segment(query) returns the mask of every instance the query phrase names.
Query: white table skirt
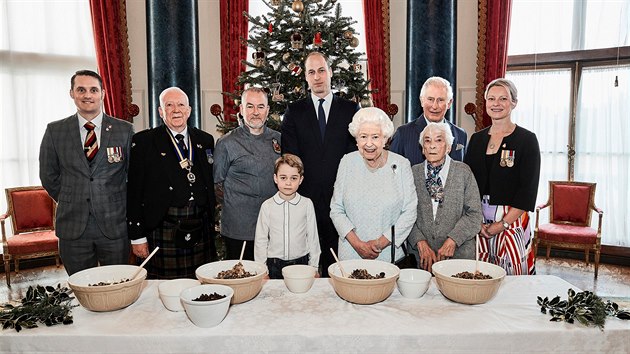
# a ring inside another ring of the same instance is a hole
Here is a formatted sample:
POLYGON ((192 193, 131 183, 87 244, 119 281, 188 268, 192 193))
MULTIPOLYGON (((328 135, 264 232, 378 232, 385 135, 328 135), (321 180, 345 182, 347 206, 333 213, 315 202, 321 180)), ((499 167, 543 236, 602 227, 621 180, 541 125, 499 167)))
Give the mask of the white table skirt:
POLYGON ((140 300, 125 309, 107 313, 94 313, 78 307, 73 310, 74 324, 24 330, 19 333, 11 330, 0 331, 0 351, 8 353, 27 352, 70 353, 164 353, 169 352, 200 353, 286 352, 295 353, 318 352, 416 352, 514 353, 519 352, 630 353, 630 322, 608 317, 605 331, 576 324, 549 322, 550 316, 541 314, 535 296, 564 297, 572 285, 553 275, 506 277, 495 298, 486 304, 473 306, 458 304, 445 299, 437 289, 434 279, 427 293, 421 299, 404 299, 397 290, 386 301, 373 305, 355 305, 340 299, 335 293, 328 279, 317 279, 312 289, 306 294, 293 294, 288 291, 281 280, 268 280, 259 295, 249 302, 231 306, 228 315, 219 326, 211 328, 198 328, 189 321, 184 312, 170 312, 163 307, 158 295, 158 281, 146 281, 140 300))

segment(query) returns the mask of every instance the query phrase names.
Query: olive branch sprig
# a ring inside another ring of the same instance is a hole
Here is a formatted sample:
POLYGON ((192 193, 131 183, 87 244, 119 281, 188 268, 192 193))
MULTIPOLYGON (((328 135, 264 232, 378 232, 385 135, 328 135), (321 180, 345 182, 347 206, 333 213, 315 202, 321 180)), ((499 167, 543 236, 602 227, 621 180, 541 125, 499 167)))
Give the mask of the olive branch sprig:
POLYGON ((70 296, 72 290, 66 287, 62 287, 59 283, 56 287, 36 285, 35 287, 29 286, 25 296, 18 305, 13 305, 9 303, 0 305, 0 324, 3 330, 8 329, 14 329, 18 332, 25 328, 33 328, 38 327, 38 323, 42 323, 49 327, 61 323, 65 325, 72 324, 73 320, 71 312, 72 308, 78 306, 70 304, 74 297, 70 296))
POLYGON ((570 323, 578 322, 586 326, 596 326, 603 330, 604 328, 606 317, 616 317, 623 320, 630 320, 630 310, 624 309, 620 309, 617 303, 609 301, 604 302, 601 298, 592 292, 588 291, 575 292, 573 289, 568 289, 568 300, 562 300, 557 296, 550 300, 548 297, 543 298, 538 295, 537 302, 540 307, 543 314, 549 313, 552 317, 550 321, 557 322, 564 321, 570 323))

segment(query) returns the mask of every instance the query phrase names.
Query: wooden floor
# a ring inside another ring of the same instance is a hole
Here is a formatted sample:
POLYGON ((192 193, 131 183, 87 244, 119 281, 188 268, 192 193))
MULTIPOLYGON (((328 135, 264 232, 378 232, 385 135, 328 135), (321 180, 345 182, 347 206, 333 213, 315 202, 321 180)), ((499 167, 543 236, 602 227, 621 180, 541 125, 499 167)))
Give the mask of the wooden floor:
MULTIPOLYGON (((552 258, 548 261, 540 257, 537 262, 537 274, 547 274, 559 276, 579 289, 593 291, 601 297, 613 300, 623 307, 630 308, 630 267, 600 264, 599 275, 595 280, 593 276, 593 265, 586 266, 584 262, 568 259, 552 258)), ((22 298, 30 285, 55 285, 59 283, 65 284, 68 277, 63 267, 57 268, 54 265, 27 269, 21 269, 19 274, 11 273, 11 287, 7 289, 4 273, 0 276, 0 303, 19 300, 22 298)), ((567 294, 557 294, 564 298, 567 294)))

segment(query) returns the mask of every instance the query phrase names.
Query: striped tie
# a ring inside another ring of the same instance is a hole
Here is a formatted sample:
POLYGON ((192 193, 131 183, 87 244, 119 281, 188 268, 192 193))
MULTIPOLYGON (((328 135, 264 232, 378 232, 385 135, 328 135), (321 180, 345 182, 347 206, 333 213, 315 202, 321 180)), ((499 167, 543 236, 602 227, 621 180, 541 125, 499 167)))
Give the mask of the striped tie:
POLYGON ((83 127, 88 131, 84 145, 84 151, 88 161, 92 161, 96 155, 98 151, 98 147, 96 133, 94 130, 96 126, 92 122, 87 122, 83 127))

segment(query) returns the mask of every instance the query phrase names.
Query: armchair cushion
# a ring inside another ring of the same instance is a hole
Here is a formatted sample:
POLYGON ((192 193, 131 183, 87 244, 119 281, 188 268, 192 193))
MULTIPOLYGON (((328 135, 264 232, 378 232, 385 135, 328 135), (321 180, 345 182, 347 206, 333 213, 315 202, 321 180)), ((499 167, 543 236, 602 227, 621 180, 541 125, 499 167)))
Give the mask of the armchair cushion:
POLYGON ((14 255, 23 255, 44 252, 55 252, 58 248, 58 239, 54 231, 47 231, 27 233, 15 235, 8 238, 7 241, 9 254, 14 255))
POLYGON ((53 212, 53 201, 44 189, 39 189, 35 190, 21 190, 12 192, 13 218, 14 227, 17 233, 37 229, 51 229, 54 227, 53 212))
POLYGON ((586 225, 591 221, 587 220, 589 209, 589 205, 591 193, 591 187, 583 185, 571 185, 555 184, 552 186, 553 190, 553 210, 552 221, 564 221, 586 225))
POLYGON ((543 240, 566 243, 589 244, 595 244, 597 241, 597 230, 590 227, 568 225, 556 224, 545 224, 538 227, 538 237, 543 240))

